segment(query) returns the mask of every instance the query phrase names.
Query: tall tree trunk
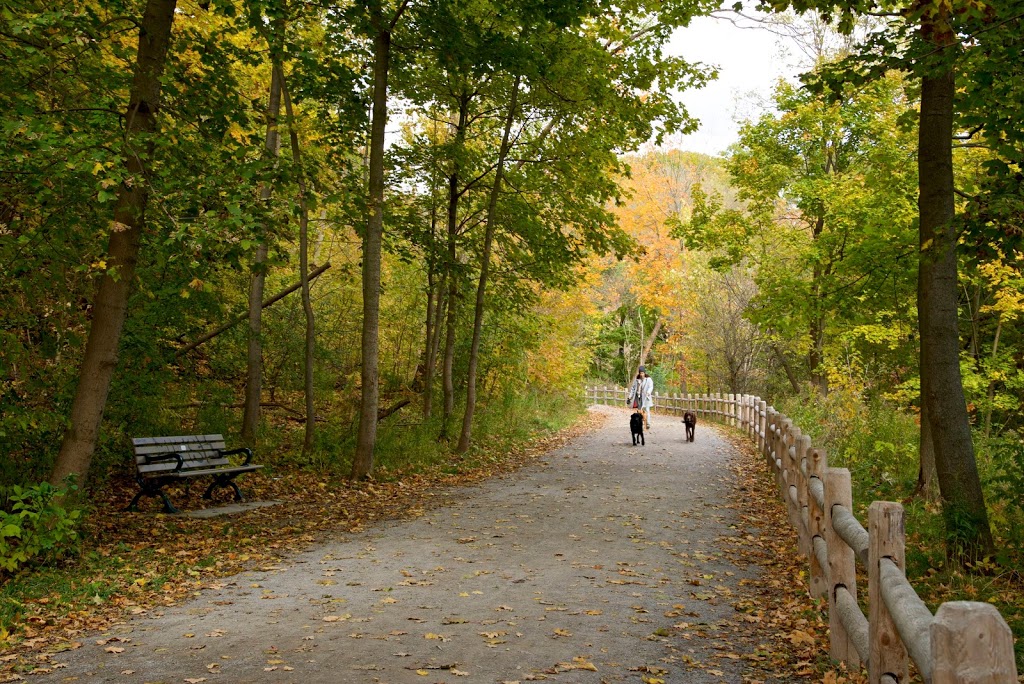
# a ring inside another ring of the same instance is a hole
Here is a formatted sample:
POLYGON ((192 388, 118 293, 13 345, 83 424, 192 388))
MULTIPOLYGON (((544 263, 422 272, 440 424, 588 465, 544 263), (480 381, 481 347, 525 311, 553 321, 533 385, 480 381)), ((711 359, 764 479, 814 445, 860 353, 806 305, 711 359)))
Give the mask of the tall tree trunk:
MULTIPOLYGON (((987 440, 990 437, 991 431, 993 405, 995 394, 996 382, 994 378, 989 381, 987 392, 987 403, 985 408, 984 429, 984 435, 987 440)), ((997 357, 1003 321, 1001 314, 997 313, 997 326, 994 336, 991 357, 992 364, 994 367, 997 357)))
POLYGON ((444 320, 445 304, 446 300, 445 295, 446 284, 444 274, 434 288, 435 292, 433 310, 427 313, 431 316, 428 336, 426 340, 426 360, 423 378, 423 389, 424 393, 423 410, 423 418, 429 418, 433 411, 433 384, 436 376, 439 347, 444 320))
MULTIPOLYGON (((263 239, 257 247, 250 286, 249 299, 249 319, 246 386, 241 434, 243 442, 251 446, 256 444, 260 413, 260 405, 262 386, 262 303, 264 291, 268 250, 267 242, 263 239)), ((281 101, 281 77, 277 68, 273 68, 269 93, 265 139, 265 155, 268 159, 278 157, 280 141, 278 125, 281 101)), ((264 183, 260 189, 260 199, 265 205, 271 196, 272 188, 270 183, 264 183)))
POLYGON ((919 467, 918 481, 915 494, 931 499, 935 499, 938 492, 938 480, 936 476, 936 467, 934 442, 932 438, 930 423, 927 414, 927 405, 922 401, 920 420, 919 467))
POLYGON ((470 100, 470 96, 465 92, 460 95, 458 116, 455 133, 455 149, 451 172, 448 179, 447 238, 447 305, 445 347, 442 368, 443 400, 443 413, 440 440, 447 440, 449 436, 449 428, 454 412, 454 382, 453 373, 455 340, 456 342, 459 286, 457 243, 458 233, 458 206, 461 193, 459 186, 470 100))
POLYGON ((118 346, 127 311, 127 305, 139 253, 149 192, 145 166, 153 161, 155 146, 152 136, 157 130, 156 116, 160 108, 161 79, 166 62, 176 0, 148 0, 140 25, 137 56, 125 119, 125 170, 131 181, 118 186, 107 253, 108 272, 99 280, 93 306, 93 315, 71 411, 69 428, 63 439, 50 479, 53 484, 60 484, 69 474, 84 480, 88 473, 117 360, 118 346))
POLYGON ((485 302, 485 293, 494 236, 497 228, 497 209, 503 178, 504 164, 510 148, 510 138, 512 126, 516 115, 521 77, 518 73, 515 78, 496 166, 494 183, 490 195, 487 213, 485 236, 475 306, 473 336, 471 346, 467 379, 467 397, 461 432, 456 453, 464 453, 469 449, 476 399, 476 378, 478 366, 485 302))
MULTIPOLYGON (((947 534, 947 555, 958 560, 978 559, 991 551, 993 543, 975 458, 959 363, 958 294, 956 250, 957 236, 952 222, 954 217, 954 183, 952 157, 954 74, 949 66, 940 72, 927 74, 922 80, 919 138, 919 220, 920 260, 918 290, 918 309, 921 345, 922 400, 925 404, 933 442, 947 534)), ((955 39, 947 27, 924 26, 925 38, 941 45, 955 39)))
POLYGON ((645 365, 648 357, 660 331, 662 326, 662 321, 659 317, 656 321, 649 336, 644 340, 637 368, 637 374, 639 371, 639 366, 645 365))
POLYGON ((356 449, 353 461, 352 479, 361 479, 369 476, 373 469, 379 397, 378 373, 379 357, 379 318, 384 189, 384 145, 387 115, 387 88, 391 43, 391 26, 385 26, 381 5, 378 1, 371 4, 371 14, 376 33, 374 43, 374 79, 372 117, 369 156, 368 203, 368 217, 362 252, 363 307, 361 389, 361 412, 356 449))
MULTIPOLYGON (((822 396, 827 396, 827 380, 821 371, 824 337, 824 318, 822 312, 821 280, 824 274, 824 270, 816 258, 813 268, 811 288, 812 304, 813 308, 809 325, 810 347, 808 354, 808 364, 809 376, 812 384, 822 396)), ((812 230, 812 238, 820 250, 818 242, 824 230, 825 220, 823 215, 819 215, 812 230)))
POLYGON ((283 69, 279 63, 273 68, 278 74, 287 115, 292 158, 297 170, 298 196, 300 210, 299 225, 299 243, 301 298, 305 321, 304 386, 306 416, 303 449, 303 455, 308 456, 313 449, 315 438, 314 374, 315 352, 315 326, 314 313, 311 304, 308 271, 308 207, 307 196, 308 190, 304 172, 295 118, 288 90, 284 80, 283 69))
MULTIPOLYGON (((436 176, 432 175, 430 218, 430 235, 428 243, 427 268, 427 303, 425 317, 425 330, 422 373, 420 377, 423 395, 422 414, 424 418, 430 418, 433 408, 433 379, 435 374, 437 349, 435 342, 440 321, 440 311, 442 307, 444 280, 442 275, 439 283, 437 274, 438 270, 436 257, 438 212, 435 200, 437 188, 432 184, 436 176)), ((436 123, 434 134, 436 139, 436 123)))
POLYGON ((793 391, 796 395, 800 393, 800 385, 795 373, 784 352, 779 348, 777 344, 772 343, 772 348, 778 357, 793 391))

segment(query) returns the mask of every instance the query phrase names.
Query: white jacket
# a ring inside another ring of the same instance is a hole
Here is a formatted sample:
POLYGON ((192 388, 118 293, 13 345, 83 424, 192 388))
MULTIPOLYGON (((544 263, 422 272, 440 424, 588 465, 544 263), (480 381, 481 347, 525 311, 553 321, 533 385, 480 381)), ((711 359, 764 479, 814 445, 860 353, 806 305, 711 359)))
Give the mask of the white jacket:
POLYGON ((632 406, 634 399, 639 395, 641 408, 649 409, 653 407, 653 393, 654 389, 653 380, 650 376, 645 376, 642 380, 638 378, 634 380, 629 392, 628 399, 628 403, 632 406))

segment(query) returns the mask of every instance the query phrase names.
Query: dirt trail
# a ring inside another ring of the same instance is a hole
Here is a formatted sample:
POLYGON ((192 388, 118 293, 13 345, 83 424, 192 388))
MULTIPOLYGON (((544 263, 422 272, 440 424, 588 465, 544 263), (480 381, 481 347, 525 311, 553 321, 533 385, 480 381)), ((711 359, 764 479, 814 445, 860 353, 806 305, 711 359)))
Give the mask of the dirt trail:
POLYGON ((736 453, 714 428, 698 426, 696 443, 685 443, 679 419, 656 415, 645 447, 631 446, 626 410, 597 406, 610 416, 602 428, 547 454, 541 463, 477 486, 446 491, 444 505, 407 520, 383 523, 344 540, 325 544, 275 565, 226 579, 191 602, 120 625, 56 659, 67 666, 32 681, 149 683, 222 682, 432 684, 438 682, 737 682, 757 678, 755 648, 766 641, 734 606, 746 596, 758 568, 733 564, 726 549, 757 530, 739 528, 735 511, 727 506, 733 485, 727 463, 736 453))

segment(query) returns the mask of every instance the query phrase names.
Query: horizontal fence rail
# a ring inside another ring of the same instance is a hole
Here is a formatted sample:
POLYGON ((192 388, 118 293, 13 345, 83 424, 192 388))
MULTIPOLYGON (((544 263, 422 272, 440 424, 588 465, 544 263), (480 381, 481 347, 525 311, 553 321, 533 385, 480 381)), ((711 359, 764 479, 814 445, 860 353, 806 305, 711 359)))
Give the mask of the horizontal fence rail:
MULTIPOLYGON (((912 661, 921 680, 933 684, 973 683, 1012 684, 1018 682, 1012 634, 1002 615, 989 603, 957 601, 943 603, 933 616, 905 575, 905 517, 900 503, 877 501, 869 505, 867 528, 853 514, 851 477, 848 469, 828 467, 825 450, 813 447, 810 439, 793 422, 758 397, 738 394, 654 394, 654 412, 676 415, 691 411, 700 417, 742 430, 755 444, 769 468, 790 522, 797 532, 799 553, 809 561, 809 593, 828 601, 830 656, 855 668, 865 663, 871 684, 902 684, 909 681, 912 661), (858 561, 867 574, 867 615, 862 611, 858 597, 857 572, 858 561)), ((625 406, 629 390, 619 387, 586 387, 589 403, 625 406)))

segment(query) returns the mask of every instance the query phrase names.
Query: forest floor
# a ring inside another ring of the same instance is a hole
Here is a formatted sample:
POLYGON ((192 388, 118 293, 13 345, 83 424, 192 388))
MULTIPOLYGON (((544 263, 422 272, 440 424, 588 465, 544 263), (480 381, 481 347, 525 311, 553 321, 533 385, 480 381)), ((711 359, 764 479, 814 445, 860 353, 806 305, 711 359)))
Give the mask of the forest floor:
MULTIPOLYGON (((656 415, 645 446, 631 446, 625 409, 594 407, 580 428, 549 443, 550 449, 519 460, 517 468, 467 485, 426 488, 372 522, 350 509, 346 514, 360 524, 346 526, 328 505, 318 517, 336 518, 336 529, 299 549, 285 532, 253 545, 250 568, 236 574, 194 571, 161 586, 164 592, 118 600, 120 612, 107 609, 102 622, 90 622, 83 607, 73 625, 53 615, 6 660, 8 664, 35 658, 33 682, 212 682, 418 682, 671 682, 862 681, 861 675, 830 670, 822 616, 804 588, 805 568, 761 462, 738 433, 700 424, 695 443, 685 443, 679 419, 656 415)), ((307 529, 294 524, 288 529, 310 542, 307 529)), ((270 516, 272 507, 237 516, 270 516)), ((168 516, 142 514, 132 517, 164 521, 168 516)), ((30 675, 8 668, 8 680, 30 675)), ((227 525, 210 521, 181 522, 177 524, 227 525)), ((167 555, 167 540, 154 556, 167 555)))

